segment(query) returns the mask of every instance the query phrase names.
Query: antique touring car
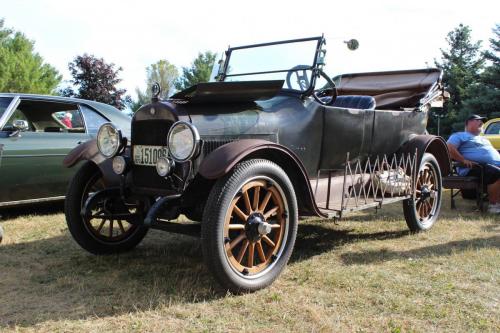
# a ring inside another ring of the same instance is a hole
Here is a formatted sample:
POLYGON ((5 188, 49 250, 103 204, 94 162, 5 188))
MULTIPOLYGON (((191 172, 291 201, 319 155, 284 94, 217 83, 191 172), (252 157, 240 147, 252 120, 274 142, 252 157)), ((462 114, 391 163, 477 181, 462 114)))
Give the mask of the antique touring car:
MULTIPOLYGON (((142 106, 133 116, 130 139, 123 137, 120 130, 111 124, 101 125, 97 138, 77 147, 66 157, 65 165, 69 167, 85 160, 68 188, 65 210, 69 230, 76 241, 86 250, 98 254, 130 250, 142 240, 149 228, 181 233, 201 235, 203 253, 207 266, 223 287, 235 292, 258 290, 271 284, 285 267, 294 246, 299 216, 339 218, 346 212, 402 200, 405 219, 410 231, 428 230, 437 220, 441 201, 441 175, 449 172, 450 163, 446 146, 442 138, 425 134, 430 108, 442 106, 444 93, 439 69, 430 69, 341 75, 332 79, 324 73, 325 41, 323 37, 303 39, 229 48, 214 71, 212 82, 198 84, 176 94, 167 100, 153 99, 150 104, 142 106), (180 214, 186 215, 194 223, 182 223, 175 221, 180 214)), ((358 42, 351 40, 347 45, 354 49, 358 42)))

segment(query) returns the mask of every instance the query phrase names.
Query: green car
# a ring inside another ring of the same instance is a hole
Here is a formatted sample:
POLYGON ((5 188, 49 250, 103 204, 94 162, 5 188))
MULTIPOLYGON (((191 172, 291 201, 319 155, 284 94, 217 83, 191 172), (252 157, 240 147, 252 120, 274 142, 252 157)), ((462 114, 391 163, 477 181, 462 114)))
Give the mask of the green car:
POLYGON ((0 207, 20 205, 64 199, 68 183, 76 169, 70 169, 63 167, 62 162, 67 153, 76 146, 95 137, 100 126, 105 123, 113 123, 125 133, 130 133, 130 118, 124 113, 109 105, 87 100, 50 96, 7 93, 0 93, 0 207))

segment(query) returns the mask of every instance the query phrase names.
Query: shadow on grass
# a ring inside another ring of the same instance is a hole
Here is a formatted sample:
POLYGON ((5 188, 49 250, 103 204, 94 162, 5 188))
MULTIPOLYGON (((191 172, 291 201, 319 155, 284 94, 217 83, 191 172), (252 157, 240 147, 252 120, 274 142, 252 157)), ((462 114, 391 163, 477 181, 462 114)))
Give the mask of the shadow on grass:
MULTIPOLYGON (((45 321, 74 320, 91 318, 95 316, 104 317, 157 309, 167 304, 191 303, 216 300, 223 297, 227 294, 212 278, 203 261, 200 241, 195 238, 152 231, 134 251, 120 255, 96 256, 87 253, 76 245, 69 234, 36 241, 0 246, 0 328, 14 326, 29 327, 45 321)), ((408 235, 407 231, 395 232, 357 233, 353 230, 338 231, 319 224, 306 224, 300 226, 292 261, 300 261, 333 249, 345 243, 369 239, 389 239, 408 235)))
POLYGON ((336 230, 320 225, 299 225, 297 238, 291 260, 291 262, 297 262, 305 260, 313 256, 330 251, 347 243, 370 240, 383 240, 400 238, 411 234, 406 230, 373 232, 371 233, 360 233, 353 229, 347 230, 336 230))
POLYGON ((220 290, 210 276, 203 263, 199 240, 185 236, 172 235, 153 231, 146 238, 134 251, 118 255, 96 256, 89 254, 75 244, 69 234, 31 242, 0 246, 0 328, 17 326, 28 327, 44 321, 72 320, 85 319, 96 316, 103 317, 152 310, 166 304, 179 303, 190 303, 213 300, 225 296, 225 291, 220 290))
POLYGON ((58 201, 59 202, 33 204, 25 206, 12 207, 8 208, 0 208, 0 221, 17 218, 17 217, 33 215, 48 215, 60 213, 63 213, 64 209, 64 201, 58 201))
POLYGON ((448 256, 454 253, 471 250, 476 250, 484 248, 500 248, 500 236, 494 236, 486 238, 477 238, 466 240, 454 241, 442 244, 427 246, 406 251, 364 251, 347 253, 340 256, 345 265, 360 264, 369 264, 394 260, 400 260, 415 259, 439 256, 448 256))

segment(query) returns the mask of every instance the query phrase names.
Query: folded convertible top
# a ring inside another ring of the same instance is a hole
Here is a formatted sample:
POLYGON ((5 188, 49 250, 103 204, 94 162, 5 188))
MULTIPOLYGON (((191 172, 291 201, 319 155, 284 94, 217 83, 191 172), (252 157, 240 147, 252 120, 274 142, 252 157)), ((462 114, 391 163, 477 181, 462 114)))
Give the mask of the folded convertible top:
POLYGON ((441 70, 434 68, 428 68, 424 69, 361 73, 343 74, 334 78, 334 80, 337 84, 339 95, 364 95, 373 96, 376 101, 377 109, 390 109, 411 108, 416 107, 420 104, 420 99, 426 96, 428 92, 441 82, 442 73, 441 70))

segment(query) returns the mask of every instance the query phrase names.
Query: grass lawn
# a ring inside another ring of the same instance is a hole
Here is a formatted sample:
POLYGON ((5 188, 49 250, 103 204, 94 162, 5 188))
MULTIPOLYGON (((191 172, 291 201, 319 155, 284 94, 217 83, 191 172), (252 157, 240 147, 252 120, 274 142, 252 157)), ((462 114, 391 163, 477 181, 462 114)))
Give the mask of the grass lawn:
POLYGON ((287 269, 271 287, 252 294, 236 296, 228 294, 219 287, 204 267, 199 239, 152 230, 136 250, 126 254, 96 257, 79 248, 67 231, 63 214, 57 209, 43 209, 41 214, 25 210, 1 212, 5 236, 0 248, 0 331, 35 331, 39 332, 78 331, 228 331, 399 332, 500 332, 500 217, 476 212, 471 202, 459 201, 457 210, 449 211, 449 198, 446 194, 440 219, 431 231, 413 235, 407 231, 400 204, 389 206, 377 212, 371 210, 348 216, 337 225, 331 221, 310 219, 301 222, 294 253, 287 269))

